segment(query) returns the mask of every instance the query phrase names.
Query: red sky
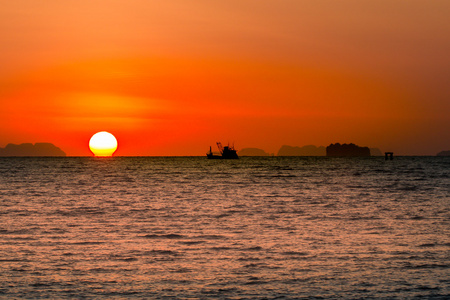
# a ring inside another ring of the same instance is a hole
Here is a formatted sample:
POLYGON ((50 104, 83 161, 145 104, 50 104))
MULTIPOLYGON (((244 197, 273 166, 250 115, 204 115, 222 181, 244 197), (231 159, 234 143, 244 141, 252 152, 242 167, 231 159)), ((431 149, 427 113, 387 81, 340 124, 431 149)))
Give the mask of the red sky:
POLYGON ((321 1, 288 0, 278 1, 187 1, 115 0, 69 1, 0 0, 0 148, 9 143, 52 142, 70 155, 89 155, 88 140, 95 132, 104 130, 113 133, 119 141, 118 155, 202 155, 217 141, 234 143, 237 148, 256 147, 275 154, 282 145, 299 146, 349 142, 407 155, 433 155, 440 151, 450 149, 450 83, 450 1, 442 1, 321 1))

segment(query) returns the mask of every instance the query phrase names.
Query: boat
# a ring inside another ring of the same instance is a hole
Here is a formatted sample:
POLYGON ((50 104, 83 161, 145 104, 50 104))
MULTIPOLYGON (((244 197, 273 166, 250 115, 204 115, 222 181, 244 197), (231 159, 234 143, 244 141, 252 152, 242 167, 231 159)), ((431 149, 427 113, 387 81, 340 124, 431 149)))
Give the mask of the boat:
POLYGON ((217 145, 219 149, 220 153, 220 155, 214 154, 212 151, 211 145, 209 152, 206 154, 208 159, 238 159, 237 151, 234 148, 234 146, 221 146, 223 145, 219 142, 217 142, 217 145))

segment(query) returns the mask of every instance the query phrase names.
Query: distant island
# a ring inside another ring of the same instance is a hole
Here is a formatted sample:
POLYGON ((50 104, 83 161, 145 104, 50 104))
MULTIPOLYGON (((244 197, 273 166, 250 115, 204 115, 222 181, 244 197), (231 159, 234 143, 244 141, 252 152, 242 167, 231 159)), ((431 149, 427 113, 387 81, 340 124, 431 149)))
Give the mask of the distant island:
MULTIPOLYGON (((320 146, 308 145, 301 147, 296 147, 285 145, 283 145, 278 152, 277 156, 327 156, 326 148, 324 146, 320 146)), ((376 148, 369 148, 370 152, 370 156, 384 156, 380 149, 376 148)))
POLYGON ((244 148, 238 151, 239 156, 271 156, 271 154, 267 153, 263 150, 258 148, 244 148))
POLYGON ((437 156, 450 156, 450 150, 446 150, 448 151, 442 151, 438 153, 437 152, 437 156))
POLYGON ((34 145, 31 143, 23 143, 19 145, 13 144, 9 144, 4 148, 0 148, 0 157, 22 156, 66 156, 66 153, 61 150, 61 149, 50 143, 35 143, 34 145))
POLYGON ((384 156, 384 154, 382 153, 380 149, 376 148, 369 148, 370 150, 370 156, 384 156))
MULTIPOLYGON (((332 144, 328 147, 311 145, 306 145, 301 147, 295 146, 283 145, 279 150, 276 156, 384 156, 380 149, 376 148, 360 147, 352 143, 350 144, 343 144, 335 143, 337 144, 332 144), (332 152, 328 155, 327 153, 327 149, 332 152), (333 154, 338 153, 340 154, 333 154)), ((257 148, 243 148, 238 152, 239 156, 274 156, 274 154, 267 153, 265 150, 257 148)))
POLYGON ((344 157, 366 157, 371 156, 370 148, 366 147, 361 147, 356 145, 352 143, 348 144, 344 144, 336 143, 334 144, 330 144, 330 145, 326 147, 326 155, 329 156, 335 157, 339 156, 344 157))
POLYGON ((326 154, 326 150, 324 146, 321 146, 317 147, 313 145, 308 145, 301 147, 294 147, 286 145, 283 145, 278 152, 277 156, 325 156, 326 154))

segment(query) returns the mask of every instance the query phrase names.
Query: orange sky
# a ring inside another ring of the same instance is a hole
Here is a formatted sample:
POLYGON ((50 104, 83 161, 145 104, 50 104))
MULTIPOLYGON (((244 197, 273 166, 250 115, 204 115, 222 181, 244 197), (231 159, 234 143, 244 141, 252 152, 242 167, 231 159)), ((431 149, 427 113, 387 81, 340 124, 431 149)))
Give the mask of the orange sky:
POLYGON ((0 148, 8 143, 53 142, 69 155, 91 155, 87 145, 93 133, 104 130, 113 133, 119 141, 118 155, 203 155, 216 141, 233 142, 237 148, 256 147, 275 154, 283 144, 296 146, 351 142, 407 155, 433 155, 442 150, 449 150, 450 74, 450 1, 305 1, 301 0, 281 1, 152 1, 148 0, 116 1, 109 0, 67 1, 0 0, 0 148))

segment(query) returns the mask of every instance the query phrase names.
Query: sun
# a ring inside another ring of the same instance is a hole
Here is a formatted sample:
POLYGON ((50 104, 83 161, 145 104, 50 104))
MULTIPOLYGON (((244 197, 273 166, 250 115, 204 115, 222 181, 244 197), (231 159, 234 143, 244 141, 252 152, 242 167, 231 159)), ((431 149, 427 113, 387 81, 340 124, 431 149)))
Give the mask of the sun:
POLYGON ((118 147, 118 143, 116 138, 111 133, 104 131, 100 131, 102 132, 98 132, 92 136, 89 142, 89 147, 91 151, 95 156, 100 157, 107 157, 112 156, 118 147))

